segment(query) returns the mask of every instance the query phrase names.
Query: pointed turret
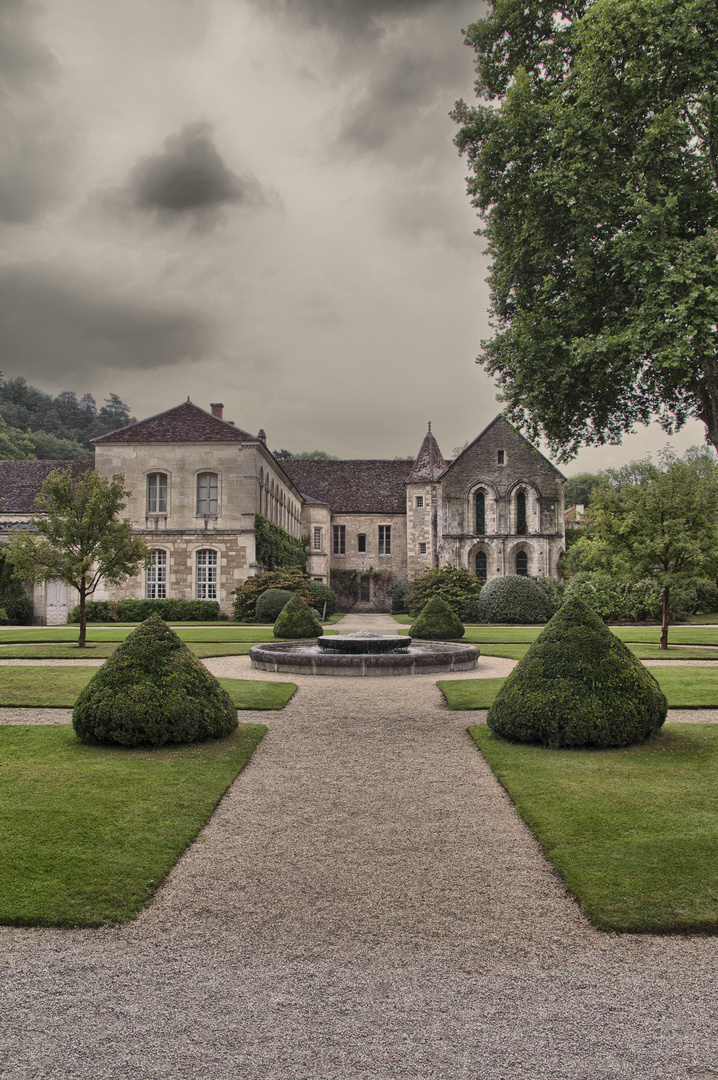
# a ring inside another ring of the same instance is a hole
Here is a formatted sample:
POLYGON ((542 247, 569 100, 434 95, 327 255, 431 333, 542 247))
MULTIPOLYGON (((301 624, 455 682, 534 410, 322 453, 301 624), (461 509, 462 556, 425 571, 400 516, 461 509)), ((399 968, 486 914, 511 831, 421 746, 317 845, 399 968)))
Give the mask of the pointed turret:
POLYGON ((427 432, 406 483, 435 482, 447 467, 447 463, 442 455, 437 442, 431 431, 431 422, 429 422, 427 432))

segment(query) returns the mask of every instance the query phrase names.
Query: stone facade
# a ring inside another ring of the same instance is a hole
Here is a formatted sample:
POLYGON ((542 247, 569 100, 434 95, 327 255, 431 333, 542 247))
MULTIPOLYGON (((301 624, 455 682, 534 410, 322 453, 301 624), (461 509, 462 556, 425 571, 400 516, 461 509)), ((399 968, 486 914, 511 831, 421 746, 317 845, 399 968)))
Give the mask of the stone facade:
MULTIPOLYGON (((184 405, 95 439, 95 468, 107 478, 120 473, 130 494, 125 512, 135 530, 155 554, 155 566, 117 589, 100 587, 95 599, 153 596, 217 599, 223 611, 231 612, 233 592, 242 582, 263 569, 256 560, 254 520, 258 513, 306 543, 308 574, 330 585, 335 571, 353 571, 360 595, 356 610, 388 609, 388 585, 395 580, 411 580, 423 571, 448 563, 463 566, 485 579, 513 572, 555 578, 564 539, 563 475, 501 417, 497 417, 455 460, 446 462, 429 428, 414 462, 406 460, 277 460, 268 449, 263 431, 255 437, 222 419, 222 405, 213 405, 211 414, 187 400, 184 405)), ((0 528, 18 527, 49 468, 70 463, 0 462, 0 528)), ((59 603, 51 588, 36 588, 37 619, 59 621, 59 603)), ((78 474, 91 463, 72 463, 78 474)))

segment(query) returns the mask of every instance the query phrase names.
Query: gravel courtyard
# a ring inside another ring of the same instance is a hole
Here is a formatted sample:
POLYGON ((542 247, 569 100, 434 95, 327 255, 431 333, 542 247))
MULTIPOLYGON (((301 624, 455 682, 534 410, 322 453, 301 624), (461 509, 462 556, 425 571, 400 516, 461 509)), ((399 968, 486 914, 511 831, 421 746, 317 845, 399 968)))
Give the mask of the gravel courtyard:
MULTIPOLYGON (((366 679, 292 677, 300 690, 282 713, 244 713, 242 719, 269 723, 269 733, 199 838, 181 859, 153 903, 128 927, 95 931, 1 930, 3 979, 0 1077, 15 1080, 50 1078, 207 1078, 213 1080, 598 1080, 617 1078, 679 1080, 718 1077, 717 939, 604 936, 588 927, 464 730, 471 717, 446 708, 433 677, 366 679)), ((250 677, 247 657, 225 657, 206 661, 215 674, 250 677)), ((486 658, 479 674, 506 674, 513 662, 486 658)))

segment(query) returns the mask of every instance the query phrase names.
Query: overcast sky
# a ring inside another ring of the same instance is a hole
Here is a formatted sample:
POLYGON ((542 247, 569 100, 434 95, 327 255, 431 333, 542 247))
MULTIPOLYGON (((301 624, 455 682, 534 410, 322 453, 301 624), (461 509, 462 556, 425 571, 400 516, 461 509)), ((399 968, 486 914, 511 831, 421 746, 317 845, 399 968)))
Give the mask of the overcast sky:
MULTIPOLYGON (((452 144, 454 127, 447 115, 457 97, 471 98, 474 67, 460 31, 482 15, 483 4, 464 0, 71 0, 42 4, 27 0, 0 0, 0 90, 6 145, 0 161, 0 322, 4 371, 51 392, 119 393, 139 419, 192 398, 199 406, 224 401, 225 416, 253 434, 265 427, 272 448, 323 449, 343 457, 390 457, 417 452, 429 419, 445 456, 481 430, 499 411, 492 382, 473 361, 488 333, 486 263, 464 182, 466 168, 452 144)), ((633 436, 620 448, 586 451, 563 470, 568 473, 618 464, 664 445, 667 437, 657 428, 633 436)), ((694 423, 673 442, 678 450, 703 439, 703 426, 694 423)))

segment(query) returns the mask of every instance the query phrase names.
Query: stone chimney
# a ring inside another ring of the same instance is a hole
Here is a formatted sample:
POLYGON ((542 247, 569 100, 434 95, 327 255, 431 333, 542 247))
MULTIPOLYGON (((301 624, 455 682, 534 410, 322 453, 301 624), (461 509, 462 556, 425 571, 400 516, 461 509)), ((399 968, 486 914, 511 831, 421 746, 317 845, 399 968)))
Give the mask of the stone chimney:
POLYGON ((258 438, 265 446, 267 441, 267 437, 264 429, 260 428, 258 434, 258 438))
POLYGON ((213 416, 221 420, 223 419, 223 403, 211 403, 210 405, 211 411, 213 416))

